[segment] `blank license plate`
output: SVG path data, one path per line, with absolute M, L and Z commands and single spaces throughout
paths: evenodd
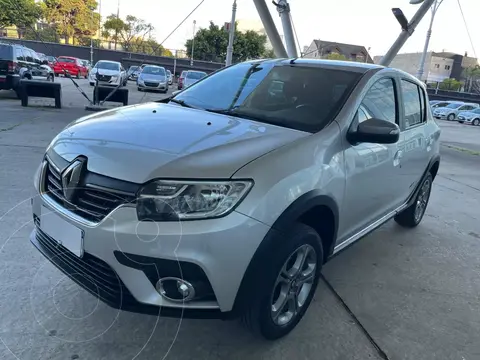
M 42 207 L 41 211 L 40 226 L 41 230 L 43 231 L 61 245 L 79 257 L 83 257 L 83 231 L 63 219 L 53 211 L 43 206 Z

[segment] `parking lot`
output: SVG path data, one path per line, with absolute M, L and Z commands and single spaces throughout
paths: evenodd
M 55 109 L 51 99 L 32 100 L 29 107 L 23 108 L 13 92 L 0 92 L 0 296 L 0 358 L 28 360 L 59 359 L 175 359 L 363 359 L 389 359 L 450 359 L 467 360 L 480 359 L 480 128 L 439 120 L 442 130 L 442 160 L 426 216 L 420 226 L 413 230 L 402 229 L 392 221 L 338 255 L 324 267 L 325 281 L 320 283 L 314 300 L 304 319 L 289 336 L 277 342 L 264 342 L 252 337 L 238 322 L 173 319 L 119 312 L 106 306 L 67 279 L 30 244 L 28 237 L 33 226 L 31 217 L 30 198 L 35 195 L 32 179 L 47 145 L 56 134 L 71 121 L 90 112 L 83 110 L 87 103 L 69 79 L 55 78 L 63 84 L 63 109 Z M 131 82 L 129 103 L 133 104 L 160 99 L 169 95 L 139 92 Z M 79 85 L 91 96 L 93 91 L 86 80 L 78 80 Z

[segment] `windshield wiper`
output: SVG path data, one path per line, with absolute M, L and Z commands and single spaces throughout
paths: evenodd
M 172 98 L 173 99 L 168 99 L 169 102 L 173 102 L 173 103 L 181 105 L 183 107 L 197 109 L 203 110 L 203 109 L 193 106 L 187 103 L 183 100 L 180 100 Z

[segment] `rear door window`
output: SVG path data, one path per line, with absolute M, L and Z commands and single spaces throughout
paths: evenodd
M 24 54 L 21 48 L 15 48 L 15 57 L 17 61 L 26 61 L 25 55 Z

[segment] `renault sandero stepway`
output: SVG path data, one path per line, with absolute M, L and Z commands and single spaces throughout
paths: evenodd
M 276 59 L 241 63 L 214 73 L 175 95 L 159 101 L 114 109 L 80 118 L 72 123 L 52 140 L 36 173 L 35 185 L 39 195 L 33 198 L 34 228 L 30 240 L 39 251 L 81 286 L 113 307 L 130 311 L 166 316 L 229 318 L 241 317 L 248 327 L 266 339 L 277 339 L 289 333 L 306 314 L 315 292 L 322 266 L 328 259 L 391 219 L 408 229 L 420 225 L 440 163 L 439 148 L 440 129 L 433 119 L 424 83 L 404 72 L 371 64 L 311 59 Z

